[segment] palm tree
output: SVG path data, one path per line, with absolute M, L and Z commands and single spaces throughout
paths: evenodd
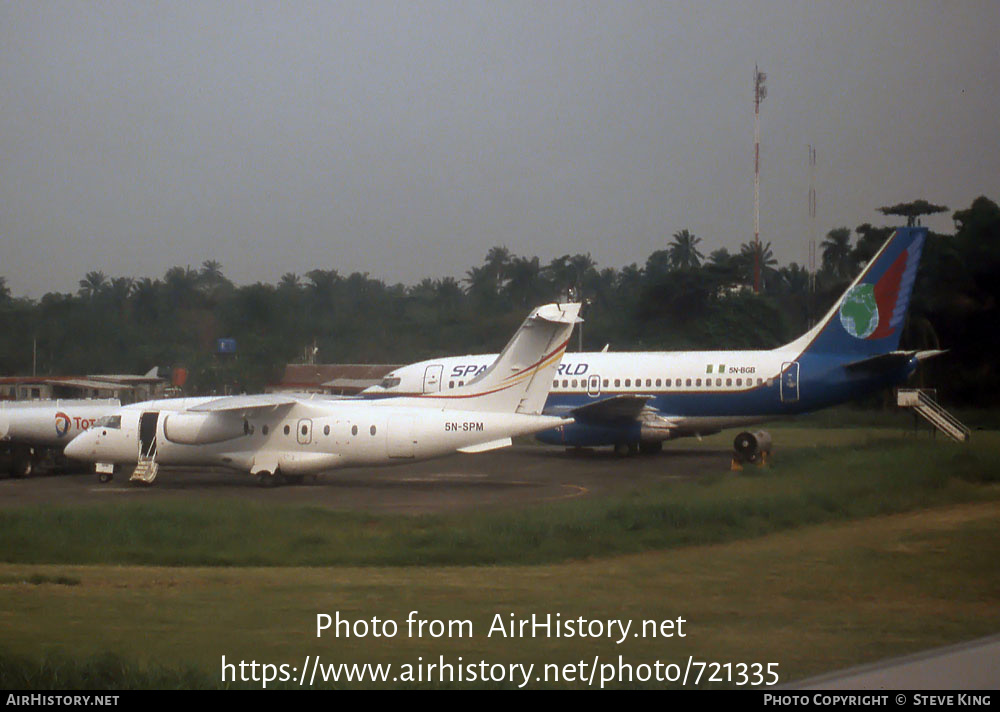
M 520 307 L 531 305 L 537 302 L 543 290 L 542 272 L 538 258 L 515 257 L 510 263 L 508 268 L 509 280 L 504 290 L 510 300 L 516 305 Z
M 79 281 L 79 295 L 87 300 L 92 299 L 105 290 L 108 286 L 107 279 L 103 272 L 97 271 L 91 271 L 86 274 L 85 278 Z
M 278 286 L 280 290 L 297 291 L 301 286 L 301 282 L 299 276 L 291 271 L 282 275 Z
M 675 269 L 690 269 L 699 267 L 703 256 L 696 247 L 702 240 L 685 229 L 673 234 L 674 242 L 668 246 L 671 264 Z
M 176 266 L 169 269 L 165 274 L 164 278 L 165 292 L 171 305 L 183 308 L 192 306 L 197 289 L 198 279 L 198 273 L 189 266 L 185 267 Z
M 770 241 L 762 246 L 759 242 L 746 242 L 741 245 L 740 252 L 736 258 L 739 265 L 739 272 L 745 283 L 752 284 L 754 279 L 754 265 L 756 256 L 760 271 L 762 286 L 766 285 L 768 279 L 776 273 L 775 268 L 777 261 L 773 254 Z
M 827 236 L 821 244 L 823 269 L 827 271 L 840 280 L 848 279 L 854 272 L 854 265 L 852 257 L 851 236 L 851 230 L 845 227 L 841 227 L 830 231 Z
M 309 289 L 317 303 L 323 306 L 327 306 L 332 299 L 336 286 L 341 282 L 341 278 L 335 270 L 327 270 L 315 269 L 308 272 L 306 276 L 310 283 Z

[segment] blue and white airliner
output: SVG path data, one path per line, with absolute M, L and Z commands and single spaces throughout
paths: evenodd
M 612 445 L 620 452 L 659 452 L 665 440 L 714 433 L 726 428 L 741 427 L 774 418 L 818 410 L 905 382 L 923 360 L 942 352 L 897 350 L 928 229 L 921 227 L 898 228 L 819 323 L 794 341 L 773 350 L 565 353 L 544 408 L 545 414 L 571 416 L 575 422 L 535 435 L 545 443 L 576 447 Z M 397 369 L 364 393 L 368 397 L 401 396 L 442 396 L 476 380 L 497 356 L 486 354 L 433 359 Z

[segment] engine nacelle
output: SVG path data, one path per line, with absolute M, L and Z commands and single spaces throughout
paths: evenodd
M 229 415 L 193 413 L 171 413 L 166 416 L 163 426 L 165 437 L 170 441 L 178 444 L 193 445 L 199 445 L 215 443 L 243 436 L 245 432 L 245 421 Z
M 766 431 L 759 431 L 753 432 L 745 431 L 738 434 L 734 441 L 734 457 L 738 463 L 765 463 L 770 456 L 772 445 L 771 435 Z

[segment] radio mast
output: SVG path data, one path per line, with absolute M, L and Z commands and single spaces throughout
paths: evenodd
M 754 293 L 760 293 L 760 252 L 759 229 L 759 176 L 760 172 L 759 149 L 759 107 L 762 100 L 766 97 L 767 93 L 765 84 L 766 74 L 760 71 L 755 64 L 754 81 L 754 102 L 755 106 L 754 125 L 755 155 L 754 200 Z
M 809 280 L 809 289 L 814 292 L 816 287 L 816 198 L 815 181 L 816 151 L 814 145 L 808 145 L 810 178 L 808 201 L 808 211 L 810 223 L 809 232 L 809 247 L 808 258 Z

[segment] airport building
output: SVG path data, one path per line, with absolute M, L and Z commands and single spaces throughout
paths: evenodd
M 0 377 L 0 400 L 10 400 L 99 399 L 114 398 L 125 404 L 164 397 L 169 381 L 152 374 L 140 375 L 105 375 L 67 376 L 32 376 Z

